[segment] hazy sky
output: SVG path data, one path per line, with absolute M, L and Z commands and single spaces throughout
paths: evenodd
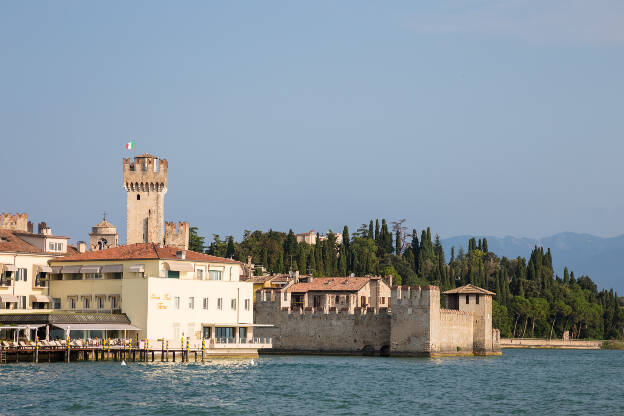
M 233 234 L 238 240 L 245 229 L 341 230 L 345 223 L 354 229 L 371 218 L 406 219 L 410 227 L 430 227 L 444 237 L 468 233 L 541 237 L 565 230 L 608 236 L 624 233 L 624 113 L 624 1 L 593 1 L 351 2 L 152 2 L 1 2 L 0 7 L 0 174 L 2 181 L 0 211 L 26 211 L 35 223 L 45 219 L 55 232 L 83 240 L 105 210 L 125 241 L 125 192 L 122 187 L 122 158 L 131 155 L 123 146 L 133 136 L 137 153 L 149 152 L 168 159 L 170 170 L 165 218 L 169 220 L 187 220 L 204 234 Z

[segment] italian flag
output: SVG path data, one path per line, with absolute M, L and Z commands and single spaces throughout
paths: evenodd
M 126 149 L 129 150 L 133 150 L 134 148 L 134 141 L 131 141 L 126 144 Z

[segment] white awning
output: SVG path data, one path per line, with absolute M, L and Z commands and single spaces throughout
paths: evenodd
M 102 266 L 101 273 L 122 273 L 123 271 L 123 265 L 121 264 L 116 264 L 112 265 L 106 265 Z
M 70 329 L 68 330 L 139 330 L 141 329 L 130 324 L 108 323 L 110 324 L 102 323 L 75 323 L 71 324 L 61 323 L 63 324 L 57 323 L 51 325 L 55 326 L 64 330 Z
M 63 266 L 52 266 L 52 273 L 57 274 L 61 274 Z
M 84 266 L 80 267 L 80 273 L 100 273 L 102 266 L 97 265 L 99 266 Z
M 78 265 L 79 266 L 63 266 L 62 269 L 62 273 L 66 273 L 71 274 L 76 273 L 80 273 L 80 270 L 82 266 Z
M 4 266 L 4 270 L 6 271 L 10 271 L 14 272 L 17 271 L 17 267 L 14 265 L 9 264 L 5 264 Z
M 50 297 L 45 295 L 30 295 L 30 298 L 32 302 L 48 303 L 52 303 L 53 301 L 54 300 Z
M 0 294 L 0 302 L 18 302 L 19 300 L 17 296 L 10 294 Z
M 193 272 L 194 268 L 192 263 L 178 262 L 165 262 L 168 268 L 168 270 L 174 271 L 189 272 Z
M 142 264 L 136 264 L 138 265 L 134 265 L 130 266 L 129 271 L 132 272 L 139 273 L 143 273 L 144 271 L 144 265 Z
M 53 273 L 53 271 L 51 267 L 46 265 L 47 266 L 41 265 L 38 266 L 38 271 L 42 273 Z

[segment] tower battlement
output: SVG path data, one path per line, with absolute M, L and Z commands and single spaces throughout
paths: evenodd
M 0 213 L 0 229 L 4 229 L 16 231 L 29 232 L 28 223 L 28 215 L 25 213 L 18 213 L 14 214 L 6 213 Z
M 168 163 L 166 159 L 160 159 L 155 156 L 147 154 L 143 154 L 132 159 L 128 158 L 123 158 L 123 172 L 124 186 L 127 191 L 139 191 L 144 192 L 149 191 L 154 192 L 166 192 L 168 184 Z
M 424 307 L 428 307 L 434 305 L 439 305 L 440 293 L 439 287 L 431 285 L 423 286 L 419 286 L 393 286 L 391 289 L 391 305 L 394 309 L 395 306 Z
M 188 222 L 180 222 L 176 224 L 175 222 L 165 222 L 165 245 L 175 247 L 180 249 L 187 250 L 188 249 L 190 230 L 190 226 Z

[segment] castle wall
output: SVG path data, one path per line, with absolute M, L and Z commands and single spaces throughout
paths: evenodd
M 25 213 L 18 213 L 14 215 L 9 213 L 0 213 L 0 229 L 4 229 L 8 230 L 24 232 L 29 232 L 28 225 L 28 215 Z
M 174 247 L 185 250 L 188 250 L 190 231 L 190 226 L 188 222 L 180 222 L 177 224 L 174 222 L 165 222 L 165 238 L 164 236 L 165 245 Z
M 260 324 L 270 324 L 274 327 L 255 327 L 255 335 L 259 337 L 271 337 L 273 342 L 272 352 L 294 352 L 356 354 L 377 354 L 387 352 L 390 339 L 390 316 L 384 308 L 381 312 L 377 312 L 372 308 L 368 309 L 356 308 L 354 312 L 344 311 L 338 311 L 332 306 L 327 314 L 321 310 L 315 311 L 311 308 L 302 311 L 293 312 L 286 308 L 280 308 L 279 292 L 274 300 L 265 300 L 265 292 L 259 292 L 254 311 L 254 322 Z
M 440 309 L 440 325 L 437 340 L 437 349 L 439 353 L 446 354 L 473 352 L 473 316 L 469 313 L 456 310 Z

